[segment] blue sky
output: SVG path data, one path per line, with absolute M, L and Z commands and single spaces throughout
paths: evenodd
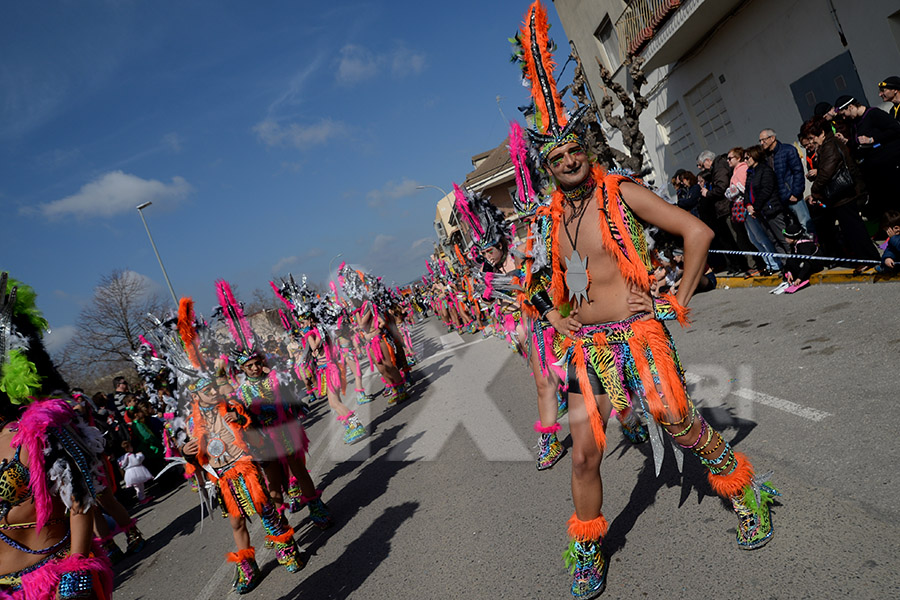
M 167 291 L 135 206 L 146 200 L 154 203 L 144 211 L 177 295 L 191 295 L 203 309 L 214 304 L 214 279 L 226 278 L 246 296 L 276 275 L 307 273 L 312 281 L 325 281 L 328 268 L 346 260 L 401 284 L 420 276 L 432 247 L 435 205 L 441 193 L 416 185 L 435 185 L 448 190 L 471 170 L 470 157 L 499 144 L 528 94 L 510 57 L 509 43 L 528 7 L 528 1 L 411 2 L 401 0 L 255 3 L 232 1 L 155 2 L 82 0 L 65 2 L 4 2 L 0 15 L 0 267 L 37 288 L 40 304 L 55 331 L 49 345 L 62 344 L 100 277 L 119 267 L 146 277 L 162 298 Z M 562 49 L 568 45 L 552 3 L 548 3 L 552 37 Z

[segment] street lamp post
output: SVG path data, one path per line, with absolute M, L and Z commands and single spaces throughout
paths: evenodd
M 152 204 L 152 202 L 148 201 L 136 207 L 140 215 L 152 247 L 158 261 L 172 297 L 176 308 L 177 308 L 179 303 L 160 256 L 144 216 L 142 210 Z
M 339 253 L 330 259 L 328 266 L 328 276 L 330 279 L 331 275 L 331 268 L 334 261 L 339 258 L 343 256 L 343 253 Z

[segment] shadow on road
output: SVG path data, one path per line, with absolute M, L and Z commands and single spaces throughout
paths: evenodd
M 400 525 L 412 517 L 419 505 L 416 501 L 407 503 L 387 509 L 349 546 L 339 558 L 302 581 L 294 590 L 281 598 L 315 597 L 320 598 L 346 598 L 365 581 L 387 555 L 390 549 L 390 540 Z M 386 493 L 389 482 L 401 470 L 416 462 L 401 459 L 408 456 L 410 447 L 424 434 L 418 434 L 394 444 L 390 453 L 384 453 L 362 467 L 350 481 L 334 495 L 325 499 L 335 516 L 336 526 L 324 532 L 310 526 L 299 536 L 298 543 L 307 562 L 314 559 L 317 552 L 340 527 L 367 506 Z M 376 454 L 392 445 L 405 425 L 398 425 L 387 429 L 378 436 L 369 452 Z M 345 461 L 336 466 L 323 477 L 322 483 L 331 483 L 355 470 L 360 463 Z
M 611 556 L 624 547 L 630 532 L 641 514 L 655 502 L 657 492 L 664 487 L 681 487 L 679 507 L 684 505 L 693 491 L 697 491 L 697 505 L 701 504 L 705 496 L 714 498 L 731 511 L 731 506 L 712 491 L 707 479 L 708 471 L 690 451 L 684 451 L 683 473 L 679 473 L 667 438 L 664 443 L 666 450 L 659 478 L 655 474 L 652 452 L 649 442 L 635 446 L 624 439 L 615 449 L 621 448 L 620 456 L 630 448 L 638 449 L 645 457 L 644 463 L 626 506 L 611 522 L 603 544 L 604 550 Z M 726 429 L 735 429 L 736 433 L 729 442 L 734 447 L 756 427 L 755 422 L 735 417 L 733 409 L 721 406 L 712 408 L 697 408 L 710 425 L 722 433 Z M 696 517 L 685 513 L 684 517 L 687 522 Z
M 342 555 L 330 564 L 307 577 L 289 593 L 283 596 L 278 600 L 290 600 L 298 598 L 316 598 L 320 600 L 331 598 L 348 598 L 359 588 L 389 554 L 391 549 L 391 539 L 402 524 L 412 518 L 419 506 L 419 502 L 405 502 L 405 503 L 387 508 L 358 538 L 348 545 Z
M 115 575 L 114 582 L 116 588 L 132 577 L 141 566 L 157 552 L 164 548 L 174 537 L 190 535 L 194 532 L 200 520 L 199 502 L 187 509 L 179 516 L 174 519 L 163 529 L 146 540 L 146 546 L 137 554 L 128 556 L 121 562 L 114 567 Z

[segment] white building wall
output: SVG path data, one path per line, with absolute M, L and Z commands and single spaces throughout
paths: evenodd
M 656 118 L 677 102 L 688 121 L 698 152 L 707 146 L 684 96 L 711 74 L 731 124 L 731 129 L 708 148 L 721 154 L 734 146 L 749 146 L 757 143 L 760 129 L 774 128 L 783 142 L 794 143 L 802 121 L 789 84 L 849 49 L 869 102 L 878 106 L 877 82 L 890 75 L 900 75 L 900 3 L 896 0 L 832 0 L 848 45 L 843 47 L 833 17 L 829 0 L 750 0 L 707 37 L 707 41 L 677 63 L 652 71 L 645 89 L 651 104 L 643 113 L 641 126 L 659 183 L 679 168 L 695 169 L 696 154 L 676 159 L 668 148 Z M 594 32 L 607 12 L 614 23 L 625 6 L 621 0 L 554 0 L 567 34 L 575 43 L 588 69 L 588 77 L 596 95 L 602 94 L 596 69 Z M 624 69 L 619 69 L 616 79 L 624 80 Z M 835 98 L 816 98 L 832 102 Z

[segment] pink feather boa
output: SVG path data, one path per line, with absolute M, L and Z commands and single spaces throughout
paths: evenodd
M 36 530 L 40 531 L 49 519 L 52 511 L 52 500 L 48 486 L 48 474 L 43 459 L 47 443 L 47 433 L 49 429 L 62 427 L 75 419 L 75 412 L 61 399 L 48 399 L 33 403 L 24 412 L 18 423 L 18 431 L 12 440 L 11 447 L 24 446 L 28 455 L 28 466 L 30 473 L 30 486 L 33 492 L 36 514 Z
M 60 560 L 51 560 L 40 568 L 22 576 L 22 590 L 13 595 L 0 596 L 0 599 L 7 598 L 26 600 L 45 600 L 57 597 L 57 589 L 62 575 L 69 572 L 85 570 L 90 571 L 94 577 L 94 592 L 100 600 L 107 600 L 111 598 L 113 587 L 113 575 L 110 561 L 99 547 L 95 545 L 93 549 L 95 557 L 87 557 L 80 555 L 70 555 Z

